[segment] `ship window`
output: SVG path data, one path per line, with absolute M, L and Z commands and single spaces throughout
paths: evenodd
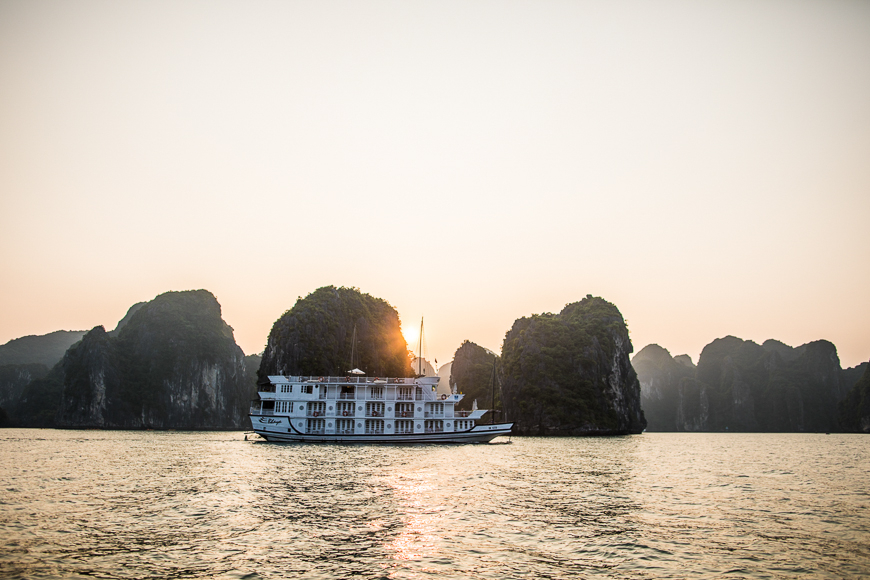
M 311 385 L 302 385 L 301 388 L 301 392 L 304 394 L 312 394 L 313 392 L 313 386 Z

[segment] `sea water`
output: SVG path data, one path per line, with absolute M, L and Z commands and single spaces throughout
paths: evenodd
M 390 446 L 286 444 L 246 441 L 242 432 L 152 432 L 0 429 L 0 577 L 9 578 L 473 578 L 860 578 L 870 576 L 870 437 L 857 435 L 791 434 L 656 434 L 603 438 L 498 438 L 491 444 L 447 446 Z

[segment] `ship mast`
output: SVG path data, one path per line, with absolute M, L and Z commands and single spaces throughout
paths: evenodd
M 422 375 L 422 358 L 423 336 L 423 317 L 421 317 L 421 321 L 419 337 L 418 344 L 418 371 L 417 375 L 420 376 Z
M 491 399 L 492 403 L 491 408 L 491 424 L 495 424 L 495 390 L 496 368 L 496 364 L 497 358 L 494 354 L 491 382 Z
M 352 344 L 351 363 L 350 365 L 352 369 L 355 369 L 354 362 L 355 349 L 356 337 L 356 324 L 354 324 L 352 338 Z

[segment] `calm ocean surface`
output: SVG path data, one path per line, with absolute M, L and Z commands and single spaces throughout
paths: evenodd
M 415 447 L 268 444 L 243 441 L 243 433 L 73 431 L 0 429 L 0 578 L 340 578 L 354 575 L 371 578 L 867 578 L 870 572 L 870 437 L 858 435 L 762 434 L 651 434 L 614 438 L 513 438 L 510 444 Z

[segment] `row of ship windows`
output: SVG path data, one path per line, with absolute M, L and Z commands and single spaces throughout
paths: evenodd
M 396 417 L 412 417 L 414 414 L 414 403 L 396 403 Z M 366 414 L 374 415 L 384 415 L 385 404 L 377 402 L 370 402 L 365 405 Z M 353 415 L 355 411 L 353 402 L 338 402 L 335 406 L 337 414 L 348 415 Z M 279 413 L 293 412 L 294 408 L 294 402 L 290 401 L 275 401 L 274 412 Z M 326 410 L 326 402 L 310 402 L 308 407 L 309 411 L 325 414 Z M 433 403 L 431 409 L 434 414 L 443 414 L 444 410 L 443 403 Z M 304 405 L 300 405 L 300 410 L 305 410 Z M 392 411 L 392 407 L 390 407 L 387 411 Z M 330 405 L 330 411 L 334 408 Z M 359 410 L 363 410 L 361 406 Z
M 384 391 L 383 387 L 370 387 L 370 392 L 373 397 L 378 397 L 383 396 Z M 412 391 L 410 387 L 399 388 L 398 393 L 400 397 L 409 397 L 412 395 Z M 300 385 L 300 392 L 304 394 L 313 394 L 313 385 L 306 385 Z M 280 385 L 280 393 L 293 393 L 293 385 L 283 384 L 285 385 Z M 422 394 L 422 390 L 420 387 L 416 387 L 416 394 Z M 353 387 L 343 387 L 343 389 L 353 389 Z
M 357 428 L 365 427 L 365 433 L 370 434 L 384 433 L 385 424 L 383 420 L 377 419 L 366 419 L 364 423 L 358 423 Z M 311 433 L 322 432 L 327 427 L 332 428 L 332 422 L 327 424 L 325 419 L 315 419 L 306 420 L 306 432 Z M 336 419 L 335 426 L 337 433 L 354 433 L 354 419 Z M 414 433 L 414 420 L 395 420 L 395 433 Z M 444 428 L 444 422 L 440 420 L 425 420 L 423 424 L 427 432 L 441 432 Z M 469 420 L 457 420 L 455 423 L 456 431 L 462 431 L 470 429 L 474 426 L 474 422 Z M 391 425 L 387 424 L 387 430 L 391 429 Z M 417 429 L 422 426 L 418 422 Z
M 300 392 L 304 394 L 313 394 L 313 385 L 300 385 Z M 293 385 L 281 385 L 280 393 L 293 393 Z

